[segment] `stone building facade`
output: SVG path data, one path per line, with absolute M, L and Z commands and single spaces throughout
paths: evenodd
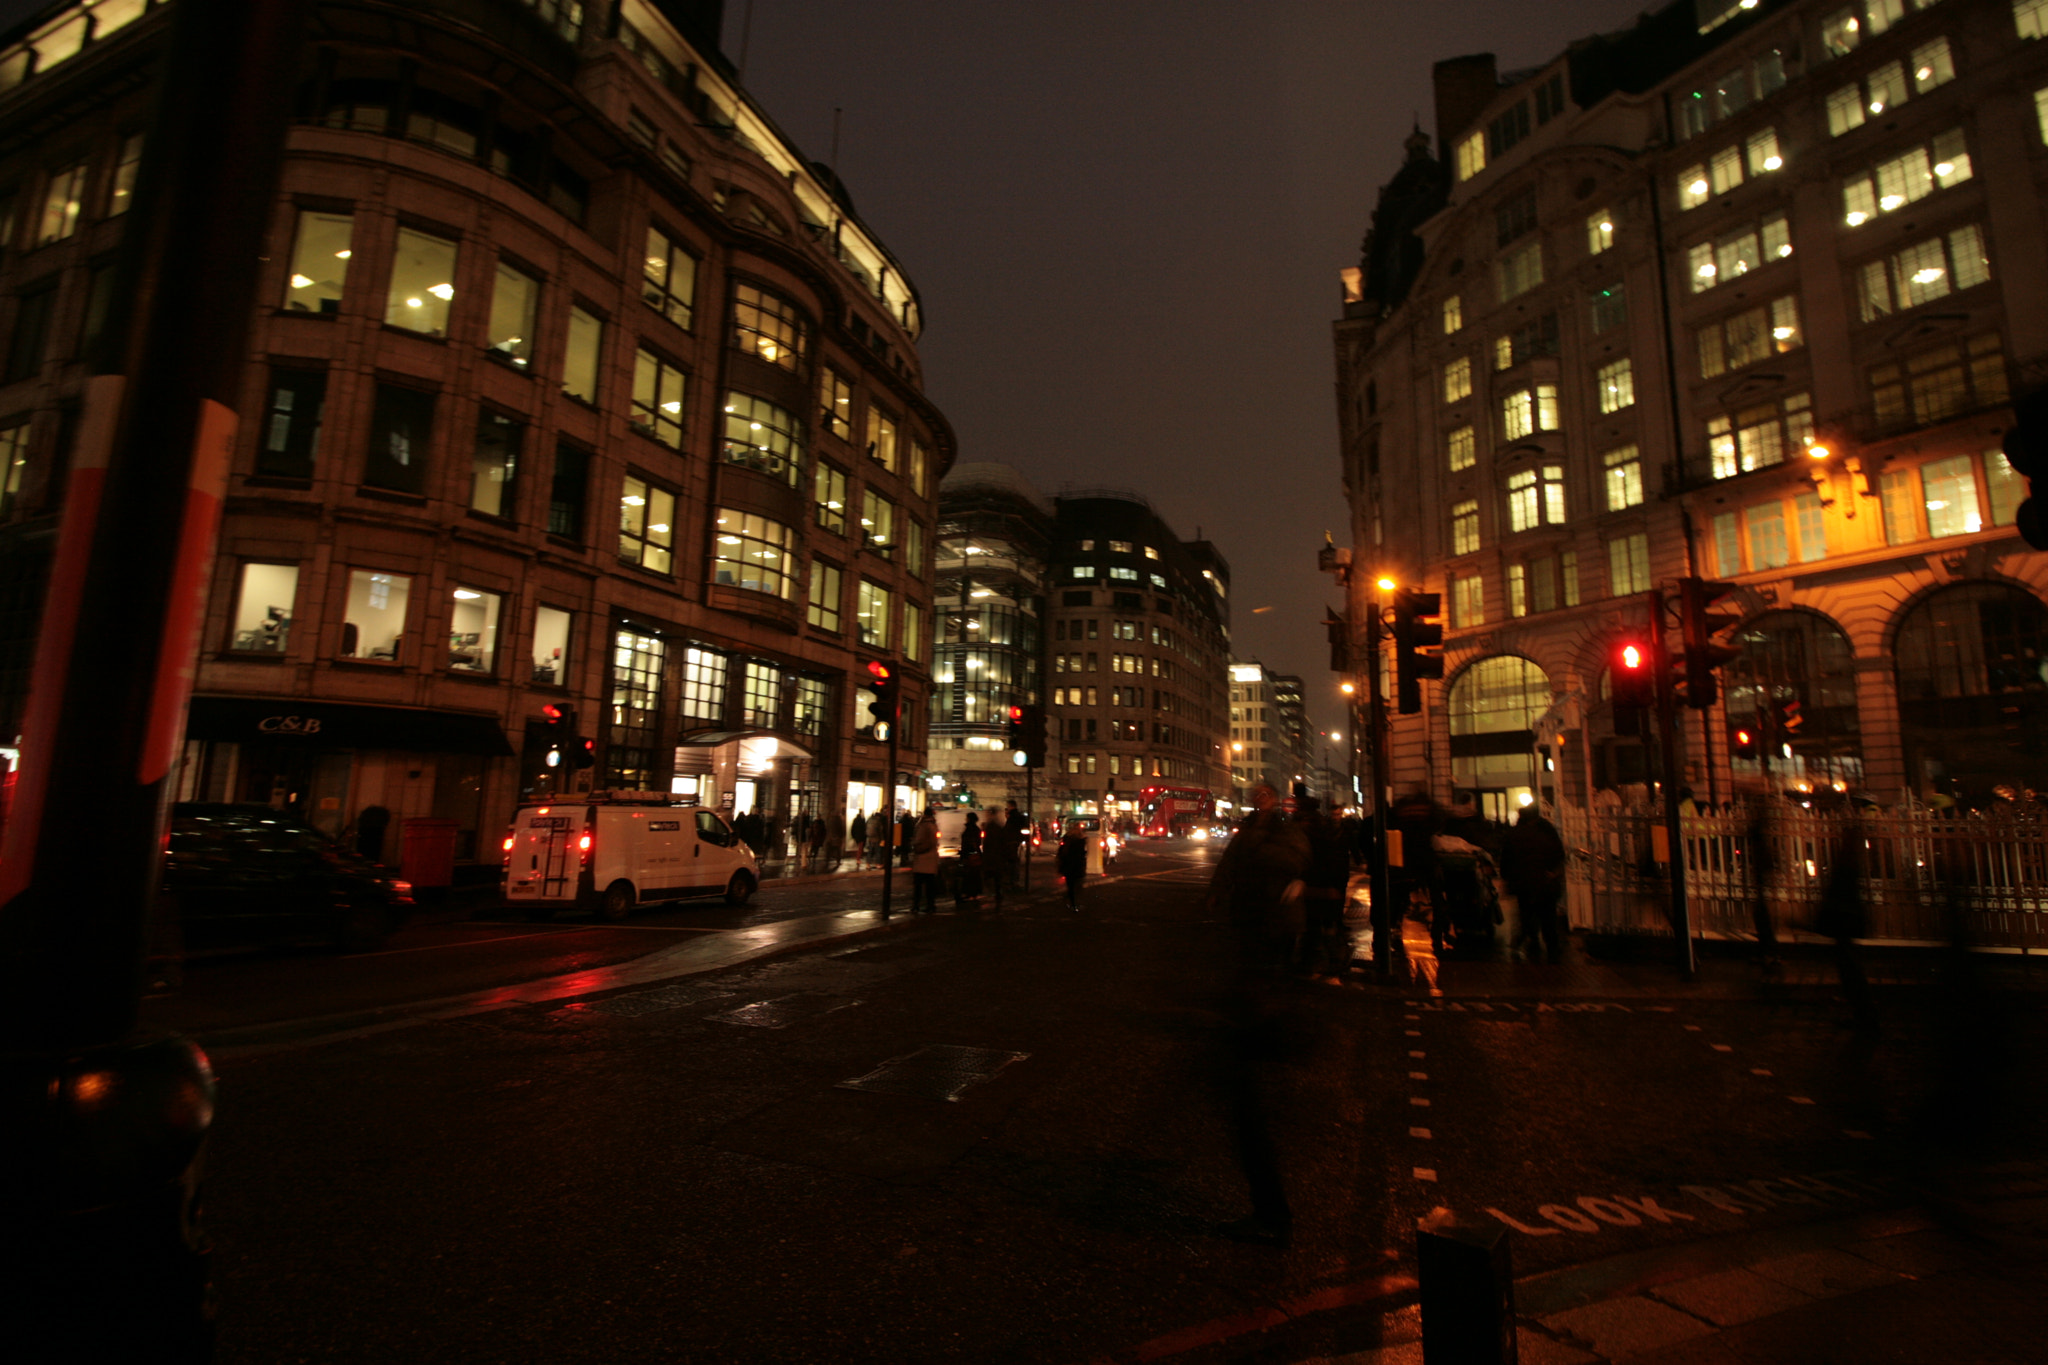
M 716 1 L 588 5 L 556 0 L 335 0 L 314 4 L 251 338 L 241 424 L 211 592 L 179 795 L 272 803 L 339 833 L 370 809 L 456 821 L 461 859 L 495 863 L 497 839 L 521 796 L 593 786 L 671 790 L 769 817 L 775 826 L 887 804 L 894 788 L 857 687 L 869 658 L 908 670 L 904 768 L 921 766 L 936 485 L 954 456 L 951 429 L 920 391 L 918 294 L 828 168 L 806 160 L 747 95 L 719 50 Z M 146 101 L 174 8 L 158 0 L 76 0 L 50 9 L 0 42 L 0 323 L 9 344 L 0 386 L 0 552 L 10 608 L 0 706 L 18 724 L 33 617 L 96 331 L 104 325 L 128 186 L 149 147 Z M 592 770 L 549 764 L 545 705 L 565 706 L 596 747 Z
M 1544 67 L 1500 78 L 1487 55 L 1437 65 L 1436 157 L 1419 129 L 1380 200 L 1336 330 L 1344 479 L 1353 511 L 1352 620 L 1366 621 L 1379 575 L 1443 594 L 1447 673 L 1419 715 L 1395 718 L 1390 775 L 1396 789 L 1473 790 L 1495 816 L 1537 797 L 1584 807 L 1604 790 L 1625 798 L 1653 774 L 1648 747 L 1613 730 L 1606 671 L 1621 635 L 1650 628 L 1651 594 L 1690 574 L 1737 585 L 1720 606 L 1740 617 L 1716 706 L 1682 712 L 1682 781 L 1704 797 L 1758 784 L 1862 791 L 1884 802 L 2048 784 L 2048 758 L 2033 737 L 2048 716 L 2048 560 L 2014 533 L 2023 487 L 1997 450 L 2015 396 L 2048 379 L 2048 5 L 2038 0 L 1680 0 L 1623 32 L 1581 40 Z M 1728 754 L 1731 728 L 1761 729 L 1770 768 Z

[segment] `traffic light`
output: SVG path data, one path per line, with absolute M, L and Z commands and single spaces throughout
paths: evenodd
M 1760 738 L 1757 728 L 1753 725 L 1735 725 L 1730 728 L 1729 750 L 1731 758 L 1755 762 L 1760 756 Z
M 595 762 L 595 740 L 589 737 L 576 736 L 568 748 L 569 766 L 575 770 L 583 770 L 591 768 Z
M 886 738 L 899 719 L 901 696 L 900 677 L 891 665 L 877 661 L 871 661 L 866 664 L 869 681 L 868 686 L 874 697 L 868 708 L 874 724 L 877 738 Z
M 1704 711 L 1711 708 L 1720 694 L 1715 669 L 1739 656 L 1740 650 L 1715 642 L 1712 637 L 1735 626 L 1741 618 L 1735 614 L 1710 611 L 1714 603 L 1736 590 L 1736 584 L 1686 577 L 1679 581 L 1680 612 L 1684 649 L 1682 682 L 1684 705 Z
M 2048 388 L 2036 390 L 2015 402 L 2015 423 L 2005 434 L 2001 447 L 2013 471 L 2029 480 L 2029 496 L 2016 511 L 2016 526 L 2024 540 L 2036 549 L 2048 549 L 2048 508 L 2044 508 L 2035 488 L 2036 481 L 2048 479 Z
M 1800 701 L 1795 698 L 1781 700 L 1776 704 L 1780 733 L 1789 736 L 1796 734 L 1803 724 Z
M 1413 714 L 1421 710 L 1420 680 L 1441 680 L 1444 675 L 1444 661 L 1441 653 L 1422 653 L 1440 647 L 1443 640 L 1443 625 L 1431 619 L 1441 612 L 1441 594 L 1397 589 L 1393 601 L 1397 699 L 1397 708 L 1400 714 Z
M 1657 703 L 1655 650 L 1647 638 L 1632 638 L 1618 641 L 1610 651 L 1609 671 L 1613 729 L 1616 736 L 1639 736 L 1645 734 L 1644 715 Z
M 543 705 L 543 725 L 548 745 L 544 761 L 547 767 L 556 768 L 568 765 L 573 750 L 575 738 L 576 714 L 573 707 L 556 703 Z
M 1025 708 L 1020 705 L 1012 705 L 1007 708 L 1006 747 L 1013 750 L 1023 749 L 1024 745 L 1024 724 Z
M 1043 706 L 1028 705 L 1012 709 L 1022 712 L 1015 724 L 1019 730 L 1020 748 L 1026 759 L 1025 766 L 1031 768 L 1045 767 L 1047 740 L 1047 720 Z

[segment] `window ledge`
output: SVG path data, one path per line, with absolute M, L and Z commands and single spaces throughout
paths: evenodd
M 356 491 L 359 496 L 375 500 L 391 502 L 414 507 L 425 507 L 429 500 L 423 495 L 359 485 Z
M 362 657 L 337 657 L 328 661 L 338 666 L 385 671 L 396 671 L 406 667 L 402 661 L 394 659 L 378 659 Z
M 446 335 L 414 330 L 386 322 L 379 325 L 380 329 L 384 332 L 415 338 L 431 344 L 445 346 L 449 342 Z
M 302 478 L 287 476 L 254 474 L 245 477 L 242 482 L 244 487 L 253 488 L 265 488 L 302 491 L 311 491 L 315 482 L 310 478 Z
M 214 656 L 218 662 L 258 662 L 273 666 L 282 665 L 291 661 L 292 657 L 288 652 L 222 649 L 216 652 Z
M 338 309 L 333 311 L 317 311 L 293 308 L 286 306 L 278 306 L 272 310 L 272 316 L 276 317 L 327 322 L 338 322 L 341 316 Z
M 492 347 L 484 347 L 482 351 L 483 359 L 503 370 L 531 380 L 535 377 L 531 364 L 521 365 L 515 359 Z

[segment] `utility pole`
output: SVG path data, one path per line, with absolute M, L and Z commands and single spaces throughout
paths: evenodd
M 1392 936 L 1399 928 L 1399 918 L 1393 905 L 1387 850 L 1388 831 L 1387 816 L 1390 801 L 1388 723 L 1381 667 L 1385 582 L 1375 582 L 1367 623 L 1366 664 L 1371 777 L 1373 786 L 1369 873 L 1371 902 L 1370 909 L 1376 971 L 1392 970 Z
M 207 1059 L 188 1039 L 137 1027 L 148 915 L 161 875 L 165 831 L 219 522 L 235 441 L 259 259 L 271 220 L 302 40 L 304 0 L 178 0 L 159 48 L 156 97 L 111 296 L 133 309 L 113 322 L 93 363 L 39 630 L 16 789 L 0 860 L 1 1125 L 10 1155 L 0 1194 L 16 1244 L 31 1251 L 16 1273 L 8 1340 L 22 1358 L 201 1361 L 211 1358 L 208 1250 L 199 1215 L 198 1174 L 216 1099 Z
M 1654 657 L 1657 718 L 1660 740 L 1664 818 L 1669 853 L 1670 885 L 1670 919 L 1679 942 L 1679 960 L 1683 977 L 1690 982 L 1696 974 L 1695 950 L 1690 930 L 1685 873 L 1685 848 L 1682 836 L 1678 787 L 1680 734 L 1677 726 L 1675 684 L 1671 655 L 1665 641 L 1662 593 L 1653 589 L 1646 595 L 1650 626 L 1649 641 Z

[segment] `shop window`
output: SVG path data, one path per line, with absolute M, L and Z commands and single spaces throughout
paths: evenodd
M 453 604 L 450 618 L 448 666 L 451 670 L 484 674 L 493 672 L 502 598 L 499 594 L 459 585 L 452 590 Z
M 416 229 L 402 228 L 397 231 L 384 321 L 387 325 L 435 337 L 445 336 L 453 297 L 458 253 L 457 243 Z
M 670 491 L 628 474 L 623 481 L 621 499 L 619 557 L 622 562 L 663 574 L 671 573 L 674 535 L 675 494 Z
M 786 599 L 791 598 L 794 587 L 794 563 L 791 551 L 792 535 L 789 527 L 753 513 L 721 508 L 717 510 L 713 552 L 714 583 L 755 591 Z
M 515 482 L 525 425 L 514 418 L 485 409 L 480 411 L 472 457 L 471 509 L 491 516 L 510 519 L 516 515 Z
M 642 292 L 643 301 L 681 328 L 689 331 L 693 322 L 697 260 L 662 229 L 650 225 L 647 235 Z
M 532 357 L 541 283 L 528 273 L 502 259 L 497 263 L 487 334 L 487 348 L 491 354 L 521 370 L 528 369 Z
M 599 370 L 603 324 L 598 317 L 580 307 L 572 307 L 569 313 L 563 375 L 563 390 L 570 396 L 594 405 L 599 399 Z
M 584 532 L 590 455 L 580 447 L 558 442 L 550 484 L 547 530 L 550 535 L 581 543 Z
M 324 371 L 273 369 L 270 373 L 269 396 L 266 420 L 256 453 L 255 472 L 258 476 L 304 480 L 313 477 L 322 421 L 326 375 Z
M 417 495 L 425 493 L 427 460 L 435 403 L 435 394 L 391 384 L 376 384 L 369 447 L 364 464 L 363 486 Z
M 531 659 L 530 683 L 539 685 L 566 686 L 569 679 L 569 652 L 571 640 L 572 612 L 543 605 L 536 608 Z
M 237 652 L 281 655 L 287 652 L 300 568 L 294 564 L 244 563 L 241 570 L 231 628 L 230 649 Z
M 808 325 L 792 302 L 780 296 L 744 283 L 735 283 L 732 344 L 738 349 L 784 369 L 795 371 L 801 366 L 808 348 Z
M 796 414 L 760 398 L 728 390 L 724 406 L 723 456 L 727 463 L 749 468 L 796 487 L 799 481 L 803 455 L 803 432 Z
M 360 569 L 351 571 L 345 607 L 340 654 L 342 658 L 397 662 L 404 634 L 411 581 L 410 576 Z
M 686 385 L 686 373 L 666 358 L 643 349 L 637 351 L 631 413 L 632 426 L 642 434 L 671 448 L 680 449 L 683 438 L 682 418 Z

